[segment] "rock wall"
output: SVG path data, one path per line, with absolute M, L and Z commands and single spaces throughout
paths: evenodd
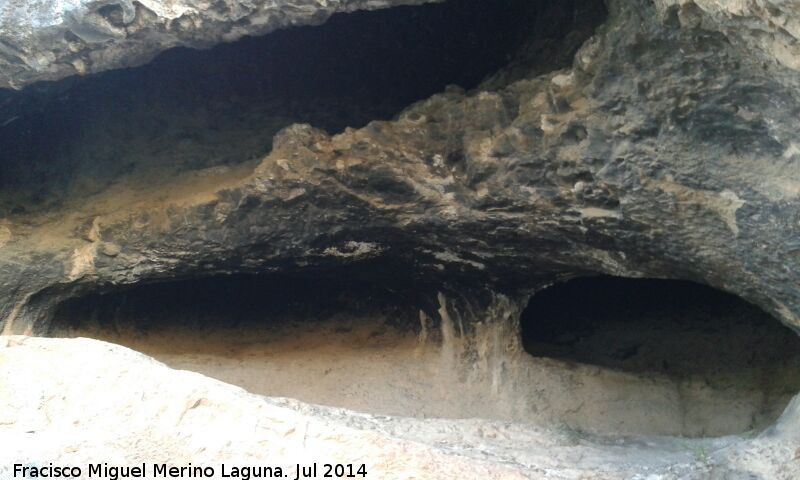
M 0 6 L 0 88 L 19 88 L 36 81 L 55 80 L 72 75 L 82 75 L 117 68 L 140 65 L 151 60 L 155 54 L 175 46 L 206 47 L 222 42 L 234 41 L 246 35 L 261 35 L 282 27 L 323 23 L 333 13 L 422 3 L 426 0 L 337 0 L 333 1 L 293 0 L 242 2 L 231 0 L 73 0 L 54 2 L 30 2 L 26 0 L 9 0 Z
M 226 272 L 306 271 L 342 268 L 379 278 L 391 267 L 402 271 L 410 289 L 427 290 L 425 305 L 436 305 L 436 291 L 494 291 L 522 301 L 528 293 L 559 278 L 600 273 L 695 280 L 735 293 L 755 303 L 793 327 L 800 327 L 799 249 L 795 239 L 800 225 L 800 140 L 793 123 L 800 106 L 796 86 L 800 75 L 781 59 L 782 49 L 765 47 L 734 26 L 748 19 L 700 4 L 671 5 L 640 0 L 610 1 L 608 21 L 578 50 L 571 68 L 547 72 L 546 64 L 532 59 L 533 44 L 476 91 L 450 90 L 407 108 L 396 120 L 379 122 L 332 136 L 309 125 L 293 125 L 276 136 L 272 150 L 251 173 L 217 182 L 187 183 L 148 202 L 104 208 L 91 206 L 74 216 L 65 211 L 34 219 L 6 219 L 2 225 L 1 310 L 7 332 L 33 331 L 45 325 L 52 308 L 61 298 L 120 285 Z M 575 17 L 599 15 L 591 2 L 576 2 Z M 569 34 L 554 54 L 569 50 Z M 776 28 L 776 43 L 786 35 Z

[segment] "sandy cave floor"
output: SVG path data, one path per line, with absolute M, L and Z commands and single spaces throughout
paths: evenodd
M 238 461 L 254 465 L 281 463 L 290 470 L 296 461 L 306 463 L 310 458 L 369 464 L 370 478 L 495 479 L 551 478 L 566 480 L 613 479 L 660 480 L 698 480 L 712 478 L 755 478 L 788 480 L 797 478 L 797 401 L 772 433 L 751 438 L 736 436 L 707 439 L 641 436 L 593 436 L 565 429 L 544 429 L 526 424 L 475 419 L 421 419 L 360 414 L 352 411 L 307 404 L 288 399 L 262 397 L 192 372 L 173 370 L 129 349 L 89 339 L 54 339 L 12 336 L 0 338 L 0 362 L 3 366 L 0 384 L 14 387 L 0 389 L 0 400 L 13 407 L 0 412 L 0 478 L 10 477 L 12 461 L 33 464 L 45 459 L 56 464 L 86 464 L 102 457 L 122 466 L 143 461 L 216 465 Z M 87 386 L 96 389 L 94 395 L 86 395 Z
M 624 434 L 714 436 L 741 434 L 752 435 L 774 422 L 797 389 L 800 353 L 782 359 L 782 372 L 795 372 L 776 379 L 767 373 L 774 365 L 764 362 L 746 366 L 753 358 L 744 358 L 739 366 L 724 349 L 749 347 L 746 340 L 755 330 L 734 325 L 730 332 L 742 338 L 726 340 L 721 351 L 705 347 L 707 371 L 696 370 L 680 378 L 655 370 L 625 371 L 617 365 L 605 366 L 532 356 L 523 351 L 485 350 L 484 357 L 465 362 L 459 356 L 459 346 L 420 341 L 419 334 L 390 326 L 391 322 L 338 314 L 324 320 L 298 320 L 254 325 L 185 327 L 181 324 L 143 328 L 119 321 L 110 325 L 95 321 L 61 330 L 56 336 L 94 338 L 120 344 L 154 357 L 173 368 L 194 371 L 262 395 L 293 398 L 309 403 L 339 407 L 372 414 L 424 418 L 479 418 L 553 427 L 568 434 Z M 655 330 L 649 342 L 670 348 L 670 341 L 664 331 Z M 646 364 L 653 363 L 646 341 L 639 360 Z M 615 334 L 606 332 L 594 338 L 604 341 Z M 597 348 L 589 338 L 582 348 Z M 695 346 L 704 349 L 702 336 Z M 679 334 L 672 342 L 685 342 Z

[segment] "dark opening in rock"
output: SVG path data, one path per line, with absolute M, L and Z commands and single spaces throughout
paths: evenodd
M 103 294 L 91 294 L 66 301 L 55 312 L 50 335 L 62 337 L 78 336 L 96 338 L 127 346 L 152 356 L 172 367 L 196 371 L 261 394 L 291 397 L 310 402 L 384 414 L 449 416 L 445 404 L 433 400 L 440 388 L 430 370 L 436 367 L 435 355 L 418 351 L 417 339 L 418 313 L 415 299 L 396 284 L 373 277 L 365 282 L 354 270 L 331 276 L 241 275 L 223 275 L 122 288 Z
M 577 279 L 548 288 L 532 297 L 522 317 L 523 346 L 532 356 L 556 359 L 579 376 L 593 378 L 597 388 L 608 388 L 608 394 L 595 394 L 594 415 L 620 416 L 622 411 L 650 413 L 621 419 L 623 430 L 640 421 L 635 430 L 659 432 L 665 419 L 671 417 L 679 422 L 674 433 L 695 436 L 714 436 L 761 429 L 773 422 L 800 388 L 800 338 L 764 312 L 735 296 L 692 282 L 606 277 Z
M 20 93 L 0 90 L 0 215 L 10 215 L 57 207 L 68 199 L 83 198 L 125 183 L 130 191 L 146 185 L 166 186 L 175 176 L 193 170 L 231 168 L 252 163 L 269 152 L 274 133 L 293 123 L 308 123 L 333 133 L 348 127 L 360 127 L 372 120 L 389 119 L 406 107 L 454 84 L 469 90 L 512 60 L 532 68 L 556 69 L 568 65 L 575 50 L 605 17 L 602 1 L 509 0 L 453 0 L 443 3 L 336 15 L 322 26 L 294 28 L 201 51 L 182 49 L 170 50 L 144 67 L 32 86 Z
M 144 335 L 166 329 L 178 329 L 185 333 L 198 329 L 225 329 L 275 327 L 293 320 L 312 321 L 322 320 L 343 313 L 353 316 L 391 317 L 399 327 L 403 323 L 407 328 L 409 313 L 414 324 L 416 311 L 404 311 L 401 306 L 410 304 L 397 287 L 375 278 L 365 281 L 346 273 L 339 277 L 318 272 L 314 276 L 262 275 L 222 275 L 114 288 L 106 293 L 92 293 L 65 301 L 58 308 L 49 329 L 55 333 L 77 328 L 91 327 Z
M 513 319 L 494 308 L 476 316 L 471 324 L 459 306 L 444 307 L 424 304 L 425 286 L 399 280 L 401 275 L 374 277 L 376 271 L 352 270 L 303 276 L 269 275 L 228 275 L 131 286 L 70 299 L 56 309 L 50 329 L 53 336 L 87 336 L 125 345 L 155 357 L 173 367 L 197 371 L 255 392 L 380 414 L 458 418 L 484 418 L 566 426 L 570 431 L 609 434 L 715 436 L 761 430 L 772 423 L 800 387 L 800 338 L 755 307 L 735 297 L 695 283 L 603 277 L 575 280 L 546 289 L 533 297 L 522 316 L 522 342 L 529 355 L 518 348 Z

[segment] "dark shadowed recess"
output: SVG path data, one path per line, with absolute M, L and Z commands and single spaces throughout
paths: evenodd
M 269 152 L 274 133 L 292 123 L 309 123 L 332 133 L 364 125 L 371 120 L 389 119 L 417 100 L 424 99 L 452 84 L 471 89 L 509 62 L 524 44 L 558 45 L 569 36 L 569 51 L 577 47 L 576 36 L 586 39 L 606 15 L 601 0 L 451 0 L 443 3 L 335 15 L 322 26 L 293 28 L 200 51 L 181 48 L 168 51 L 144 67 L 114 71 L 88 77 L 34 85 L 19 93 L 0 91 L 0 214 L 22 214 L 58 205 L 63 196 L 83 197 L 103 190 L 124 176 L 163 178 L 189 170 L 252 162 Z M 551 59 L 554 49 L 528 49 L 525 54 L 546 56 L 529 60 L 558 68 L 568 63 L 572 52 L 563 52 Z
M 781 377 L 789 383 L 793 394 L 800 390 L 800 337 L 766 313 L 736 296 L 694 282 L 648 279 L 630 279 L 604 276 L 578 279 L 555 285 L 534 295 L 522 315 L 522 332 L 525 349 L 534 356 L 602 366 L 629 372 L 658 374 L 676 378 L 721 375 L 759 376 L 758 381 L 766 384 Z
M 403 329 L 414 329 L 418 321 L 417 303 L 412 294 L 388 281 L 384 282 L 372 278 L 367 281 L 356 275 L 350 277 L 344 271 L 341 276 L 293 276 L 278 274 L 247 274 L 219 275 L 121 287 L 102 293 L 92 293 L 64 301 L 56 310 L 48 329 L 50 334 L 57 335 L 71 329 L 104 328 L 145 333 L 162 328 L 175 328 L 188 332 L 213 328 L 242 328 L 284 324 L 295 321 L 306 322 L 322 321 L 337 315 L 383 318 Z

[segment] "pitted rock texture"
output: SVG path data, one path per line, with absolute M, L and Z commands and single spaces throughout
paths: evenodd
M 140 65 L 152 59 L 157 53 L 175 46 L 206 47 L 222 42 L 234 41 L 245 35 L 259 35 L 287 26 L 320 24 L 334 13 L 420 3 L 426 0 L 284 0 L 272 1 L 262 0 L 243 2 L 232 0 L 83 0 L 53 1 L 3 0 L 0 4 L 0 88 L 19 88 L 36 81 L 55 80 L 72 75 L 94 73 L 110 69 Z
M 528 293 L 559 278 L 596 274 L 692 279 L 739 295 L 796 328 L 800 326 L 800 167 L 800 136 L 794 126 L 800 106 L 796 84 L 800 75 L 778 62 L 766 66 L 759 56 L 780 52 L 751 49 L 751 42 L 734 42 L 713 27 L 716 16 L 692 9 L 708 23 L 673 22 L 648 0 L 611 1 L 609 19 L 577 53 L 572 68 L 542 74 L 542 66 L 526 59 L 526 51 L 475 92 L 452 89 L 406 109 L 395 121 L 382 121 L 332 136 L 309 125 L 294 125 L 275 137 L 272 150 L 251 173 L 216 175 L 213 171 L 187 177 L 169 191 L 156 194 L 143 185 L 133 198 L 81 200 L 80 209 L 4 221 L 1 310 L 6 332 L 42 331 L 57 301 L 72 295 L 127 284 L 225 272 L 306 271 L 355 268 L 379 281 L 404 277 L 410 285 L 428 284 L 428 306 L 439 289 L 499 291 L 522 302 Z M 593 13 L 579 2 L 576 15 Z
M 800 69 L 800 6 L 797 2 L 781 0 L 758 0 L 754 1 L 740 0 L 733 1 L 707 0 L 686 1 L 682 0 L 655 0 L 662 15 L 668 16 L 687 27 L 701 27 L 722 32 L 732 41 L 738 41 L 755 51 L 762 60 L 782 65 L 796 71 Z
M 38 322 L 60 296 L 110 285 L 228 271 L 288 270 L 359 263 L 363 259 L 401 265 L 434 284 L 468 282 L 511 293 L 540 286 L 558 277 L 597 273 L 691 279 L 737 293 L 796 328 L 800 303 L 797 233 L 800 228 L 800 139 L 793 123 L 800 106 L 797 91 L 781 80 L 798 77 L 777 64 L 766 68 L 744 44 L 731 43 L 725 35 L 696 25 L 674 24 L 658 14 L 656 6 L 646 1 L 612 1 L 609 20 L 576 55 L 573 68 L 542 75 L 532 66 L 528 78 L 507 82 L 503 71 L 475 92 L 451 90 L 407 109 L 395 122 L 379 122 L 332 137 L 308 125 L 291 126 L 276 137 L 273 150 L 250 175 L 195 187 L 192 178 L 156 203 L 148 200 L 122 206 L 94 205 L 45 225 L 7 221 L 2 311 L 9 331 L 23 331 Z M 512 64 L 518 77 L 526 66 L 524 58 Z

